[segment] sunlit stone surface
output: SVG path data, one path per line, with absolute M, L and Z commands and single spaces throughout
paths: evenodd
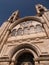
M 21 18 L 19 16 L 19 11 L 18 10 L 13 13 L 8 20 L 4 22 L 0 28 L 0 65 L 49 65 L 49 21 L 48 17 L 49 13 L 49 10 L 42 5 L 38 4 L 37 6 L 36 4 L 36 8 L 37 14 L 34 16 L 29 16 Z

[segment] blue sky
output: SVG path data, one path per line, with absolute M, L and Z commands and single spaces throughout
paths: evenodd
M 20 12 L 20 17 L 28 16 L 35 15 L 36 14 L 35 5 L 40 3 L 41 4 L 48 8 L 49 10 L 49 0 L 0 0 L 0 25 L 5 21 L 8 19 L 12 12 L 16 11 L 17 10 L 21 11 Z

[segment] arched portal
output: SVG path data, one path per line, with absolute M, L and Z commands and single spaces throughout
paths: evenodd
M 10 55 L 13 61 L 14 60 L 15 61 L 14 65 L 35 65 L 34 57 L 35 58 L 37 58 L 39 53 L 40 52 L 36 49 L 39 49 L 35 47 L 37 46 L 31 44 L 23 43 L 25 44 L 21 44 L 16 47 L 15 47 L 11 50 L 12 52 L 11 51 Z
M 17 59 L 17 63 L 14 64 L 16 65 L 34 65 L 34 59 L 33 61 L 34 57 L 30 52 L 25 52 L 21 54 L 20 54 L 18 58 Z

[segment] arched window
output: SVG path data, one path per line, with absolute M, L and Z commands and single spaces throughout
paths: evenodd
M 38 32 L 43 32 L 44 31 L 43 27 L 39 24 L 37 24 L 35 30 L 38 34 Z
M 35 63 L 33 59 L 35 57 L 29 52 L 25 52 L 21 54 L 20 55 L 17 60 L 17 63 L 14 65 L 35 65 Z
M 11 33 L 11 36 L 16 36 L 17 34 L 17 33 L 16 29 L 13 29 Z
M 23 32 L 22 28 L 19 28 L 17 32 L 17 35 L 22 35 L 23 33 Z
M 35 33 L 35 31 L 34 26 L 30 26 L 30 30 L 29 33 L 31 34 Z
M 26 27 L 24 29 L 24 34 L 29 34 L 29 29 L 30 28 Z

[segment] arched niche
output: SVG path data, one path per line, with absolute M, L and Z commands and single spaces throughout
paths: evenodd
M 11 31 L 16 25 L 17 25 L 25 21 L 30 21 L 31 20 L 40 22 L 42 25 L 43 21 L 41 21 L 41 19 L 39 17 L 35 16 L 26 16 L 28 17 L 24 17 L 17 20 L 10 26 Z
M 35 17 L 32 16 L 28 17 L 30 16 L 26 17 L 25 17 L 18 20 L 14 22 L 12 26 L 10 27 L 14 29 L 11 29 L 11 34 L 13 33 L 13 35 L 11 35 L 12 37 L 14 35 L 15 36 L 20 36 L 30 34 L 34 34 L 44 32 L 45 34 L 45 32 L 44 28 L 43 23 L 40 19 L 40 18 L 33 16 Z M 16 29 L 15 30 L 15 31 L 12 30 Z
M 24 50 L 20 52 L 18 57 L 17 57 L 15 65 L 27 65 L 25 64 L 30 65 L 35 65 L 34 58 L 33 54 L 29 51 L 27 50 L 24 51 Z
M 34 65 L 35 64 L 34 58 L 38 58 L 40 52 L 39 49 L 35 45 L 31 45 L 31 44 L 21 44 L 21 45 L 19 45 L 11 50 L 12 52 L 11 52 L 11 58 L 12 58 L 12 60 L 14 60 L 15 61 L 15 64 L 14 65 L 18 65 L 20 61 L 20 63 L 22 62 L 25 63 L 27 61 L 27 63 L 30 63 L 33 62 L 33 64 L 32 65 Z M 23 55 L 25 55 L 25 54 L 28 55 L 29 57 L 26 58 L 27 60 L 22 61 L 20 57 L 22 57 Z M 31 59 L 31 61 L 29 61 Z M 24 59 L 24 57 L 23 58 Z M 26 56 L 25 56 L 26 57 Z M 32 58 L 31 58 L 32 57 Z M 30 59 L 29 58 L 30 58 Z M 19 59 L 20 59 L 20 60 Z M 28 59 L 29 59 L 29 60 Z M 20 60 L 21 60 L 21 61 Z

